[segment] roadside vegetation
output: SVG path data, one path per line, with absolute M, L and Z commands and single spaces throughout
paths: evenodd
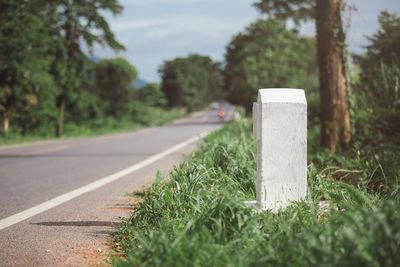
M 308 196 L 304 201 L 294 202 L 286 209 L 275 214 L 269 211 L 258 211 L 247 208 L 244 204 L 245 200 L 255 199 L 254 180 L 256 176 L 256 145 L 251 132 L 251 120 L 246 119 L 226 125 L 223 129 L 213 133 L 205 139 L 204 143 L 192 157 L 173 170 L 168 177 L 160 176 L 150 189 L 135 194 L 143 200 L 128 219 L 123 220 L 114 236 L 114 249 L 122 254 L 122 258 L 114 258 L 113 266 L 256 266 L 260 265 L 289 266 L 331 265 L 374 266 L 394 266 L 399 262 L 400 234 L 400 194 L 398 184 L 400 165 L 391 165 L 390 160 L 385 161 L 368 158 L 368 150 L 336 155 L 332 154 L 327 150 L 314 151 L 310 156 L 310 163 L 308 167 Z M 309 140 L 313 145 L 316 140 Z
M 135 103 L 136 106 L 133 108 L 132 115 L 122 116 L 117 119 L 111 116 L 107 117 L 94 119 L 80 122 L 67 121 L 64 126 L 62 138 L 66 138 L 87 137 L 120 133 L 125 132 L 132 132 L 147 127 L 163 125 L 179 118 L 186 117 L 188 113 L 177 107 L 173 108 L 157 107 L 144 105 L 140 103 Z M 0 137 L 0 145 L 8 145 L 26 143 L 57 138 L 56 134 L 55 127 L 50 129 L 44 128 L 31 131 L 27 134 L 21 128 L 13 127 L 7 136 Z

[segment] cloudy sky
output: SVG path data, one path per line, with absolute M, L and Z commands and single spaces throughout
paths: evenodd
M 252 6 L 255 0 L 119 0 L 124 7 L 123 13 L 116 17 L 106 14 L 107 19 L 118 40 L 125 45 L 127 50 L 118 54 L 128 59 L 139 70 L 139 77 L 148 81 L 160 81 L 158 70 L 163 61 L 185 56 L 192 52 L 210 56 L 213 60 L 223 61 L 226 46 L 234 35 L 241 31 L 248 25 L 259 17 L 260 13 Z M 348 44 L 352 52 L 362 53 L 367 42 L 365 35 L 372 35 L 378 28 L 377 16 L 383 9 L 400 14 L 400 0 L 347 0 L 348 3 L 355 6 L 357 10 L 351 14 L 351 26 L 348 39 Z M 110 50 L 97 47 L 93 53 L 101 58 L 117 56 Z M 300 32 L 304 35 L 315 35 L 315 26 L 310 23 L 303 26 Z

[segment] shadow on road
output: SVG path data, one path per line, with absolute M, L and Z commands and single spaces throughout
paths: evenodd
M 30 223 L 34 225 L 49 226 L 76 226 L 81 227 L 100 226 L 105 226 L 114 227 L 119 225 L 120 224 L 116 222 L 106 221 L 48 221 L 50 222 L 46 222 Z

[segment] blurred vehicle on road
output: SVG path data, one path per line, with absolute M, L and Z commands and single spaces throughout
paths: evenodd
M 221 120 L 224 119 L 225 115 L 225 110 L 223 109 L 219 109 L 218 114 L 218 115 Z
M 213 102 L 210 104 L 210 108 L 213 109 L 218 109 L 220 105 L 219 104 L 218 102 Z

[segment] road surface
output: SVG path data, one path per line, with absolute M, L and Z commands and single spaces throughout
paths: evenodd
M 85 265 L 97 264 L 99 259 L 104 256 L 104 242 L 112 231 L 118 216 L 128 216 L 131 209 L 126 193 L 142 189 L 150 185 L 158 169 L 165 174 L 175 165 L 182 161 L 184 154 L 190 154 L 196 147 L 195 137 L 218 127 L 222 122 L 217 116 L 217 110 L 207 110 L 165 126 L 150 128 L 135 132 L 102 137 L 56 141 L 41 142 L 27 145 L 0 147 L 0 266 L 24 266 Z M 233 107 L 227 107 L 227 118 L 232 115 Z

